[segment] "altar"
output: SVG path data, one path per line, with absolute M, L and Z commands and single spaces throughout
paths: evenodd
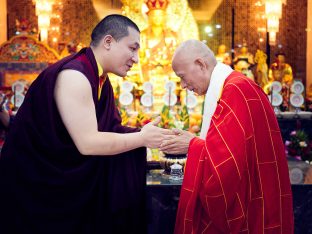
M 147 216 L 148 224 L 148 234 L 172 234 L 174 229 L 175 219 L 181 186 L 181 182 L 173 182 L 166 177 L 162 176 L 161 171 L 154 170 L 149 172 L 147 175 L 147 206 L 148 218 Z M 311 220 L 312 210 L 312 184 L 293 184 L 292 186 L 295 224 L 295 234 L 312 233 L 312 224 Z
M 156 162 L 148 162 L 147 183 L 147 194 L 146 196 L 148 217 L 147 215 L 148 225 L 148 234 L 156 234 L 160 233 L 165 234 L 172 234 L 174 229 L 175 220 L 179 199 L 182 180 L 178 181 L 170 180 L 169 175 L 164 174 L 160 164 Z M 293 199 L 294 216 L 295 226 L 295 234 L 308 233 L 312 233 L 312 225 L 311 221 L 312 209 L 312 185 L 310 180 L 305 177 L 312 175 L 312 165 L 297 159 L 292 156 L 288 156 L 288 163 Z M 284 143 L 289 139 L 290 135 L 293 131 L 303 130 L 310 136 L 312 136 L 312 112 L 304 112 L 296 114 L 293 112 L 282 112 L 277 118 L 280 128 Z

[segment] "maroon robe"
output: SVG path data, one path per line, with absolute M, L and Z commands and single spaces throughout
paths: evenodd
M 141 148 L 113 156 L 85 156 L 80 154 L 63 124 L 54 99 L 54 89 L 57 76 L 59 72 L 65 69 L 72 69 L 83 73 L 90 82 L 97 118 L 99 131 L 124 133 L 138 131 L 134 129 L 121 126 L 121 120 L 114 103 L 113 89 L 108 78 L 103 86 L 100 99 L 98 101 L 98 91 L 99 79 L 96 61 L 91 48 L 85 48 L 76 54 L 65 58 L 43 71 L 31 86 L 22 105 L 17 114 L 5 143 L 0 160 L 0 233 L 37 233 L 50 234 L 91 233 L 145 233 L 146 229 L 145 214 L 146 158 L 146 148 Z
M 225 81 L 223 91 L 214 114 L 205 141 L 195 137 L 190 144 L 176 221 L 175 234 L 207 233 L 211 234 L 228 233 L 250 233 L 254 234 L 261 233 L 291 234 L 294 230 L 292 203 L 292 196 L 287 164 L 284 147 L 276 117 L 266 95 L 257 84 L 237 72 L 233 72 Z

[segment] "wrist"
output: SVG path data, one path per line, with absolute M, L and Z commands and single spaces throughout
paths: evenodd
M 139 147 L 146 147 L 146 144 L 145 144 L 143 131 L 141 131 L 134 134 L 137 134 L 137 138 L 136 138 L 139 144 Z

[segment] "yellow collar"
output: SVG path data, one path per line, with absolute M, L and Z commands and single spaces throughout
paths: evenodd
M 103 74 L 103 69 L 101 65 L 96 61 L 98 70 L 98 75 L 100 78 Z
M 103 77 L 101 77 L 103 74 L 103 69 L 101 65 L 96 61 L 98 70 L 99 81 L 98 92 L 98 100 L 100 100 L 102 88 L 104 83 L 106 79 L 106 76 L 103 80 Z

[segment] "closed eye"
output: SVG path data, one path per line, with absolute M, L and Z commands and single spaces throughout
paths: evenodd
M 134 52 L 139 48 L 137 47 L 130 47 L 130 50 Z

